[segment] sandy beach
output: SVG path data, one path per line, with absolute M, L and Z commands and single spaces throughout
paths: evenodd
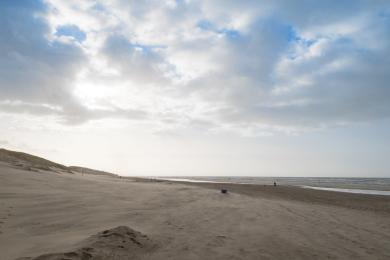
M 16 168 L 6 163 L 0 163 L 0 259 L 210 259 L 390 259 L 390 197 L 339 193 L 284 186 L 242 185 L 222 185 L 229 190 L 228 194 L 220 194 L 221 184 L 199 183 L 195 184 L 149 181 L 140 179 L 124 178 L 100 175 L 63 173 L 46 171 L 29 171 Z

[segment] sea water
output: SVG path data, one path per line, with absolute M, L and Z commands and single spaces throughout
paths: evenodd
M 305 188 L 309 188 L 343 192 L 380 195 L 390 195 L 390 178 L 343 178 L 321 177 L 244 177 L 232 176 L 228 177 L 206 176 L 208 177 L 200 176 L 187 176 L 185 177 L 173 177 L 157 178 L 160 179 L 164 179 L 174 181 L 204 182 L 223 183 L 255 184 L 266 185 L 271 185 L 275 182 L 280 185 L 287 185 L 300 186 Z

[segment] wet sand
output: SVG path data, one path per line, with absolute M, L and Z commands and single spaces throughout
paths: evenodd
M 49 254 L 36 259 L 62 259 L 54 257 L 66 257 L 70 259 L 101 259 L 108 255 L 115 259 L 390 259 L 390 197 L 318 191 L 286 186 L 240 185 L 232 184 L 152 182 L 140 179 L 50 172 L 46 171 L 33 172 L 13 168 L 0 162 L 0 258 L 5 260 L 26 257 L 33 257 Z M 220 194 L 221 186 L 229 190 L 228 194 Z

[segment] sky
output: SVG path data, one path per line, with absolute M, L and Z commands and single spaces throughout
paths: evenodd
M 0 147 L 32 153 L 68 165 L 78 165 L 110 171 L 121 175 L 162 176 L 186 175 L 239 176 L 319 176 L 342 177 L 390 177 L 390 2 L 386 0 L 333 0 L 315 1 L 265 0 L 261 1 L 205 0 L 130 1 L 120 0 L 19 0 L 1 0 L 0 6 Z

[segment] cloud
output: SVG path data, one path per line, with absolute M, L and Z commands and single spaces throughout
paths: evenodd
M 389 10 L 389 4 L 376 5 L 365 1 L 361 1 L 348 8 L 343 2 L 340 6 L 329 3 L 299 5 L 291 9 L 289 2 L 280 2 L 267 8 L 273 10 L 269 16 L 262 14 L 254 15 L 250 22 L 233 37 L 226 37 L 222 46 L 225 51 L 220 59 L 219 72 L 194 80 L 190 87 L 210 102 L 220 106 L 214 113 L 221 124 L 234 125 L 238 128 L 257 128 L 292 129 L 318 128 L 388 118 L 390 114 L 390 101 L 389 74 L 385 71 L 390 61 L 388 54 L 390 49 L 388 33 L 389 23 L 388 14 L 384 15 L 380 8 Z M 234 12 L 237 6 L 227 10 L 227 16 L 234 20 Z M 333 10 L 331 23 L 323 10 Z M 300 17 L 315 17 L 314 22 Z M 306 10 L 307 15 L 302 15 L 301 7 Z M 236 23 L 229 21 L 227 25 Z M 225 5 L 221 5 L 223 11 Z
M 0 51 L 3 58 L 0 62 L 0 110 L 9 113 L 30 113 L 36 115 L 56 115 L 65 124 L 79 124 L 92 120 L 111 118 L 140 119 L 155 123 L 158 132 L 162 128 L 170 131 L 202 125 L 199 131 L 214 131 L 232 129 L 241 133 L 263 134 L 270 131 L 296 131 L 384 119 L 390 117 L 390 94 L 388 69 L 390 61 L 390 5 L 385 1 L 332 1 L 316 2 L 279 0 L 275 1 L 149 1 L 145 2 L 123 1 L 85 1 L 77 6 L 75 1 L 46 0 L 21 4 L 13 1 L 2 1 L 1 16 L 2 21 Z
M 2 25 L 0 32 L 3 36 L 0 41 L 0 50 L 2 58 L 0 62 L 0 107 L 2 112 L 15 113 L 28 113 L 34 115 L 57 115 L 61 121 L 70 124 L 82 123 L 92 119 L 108 117 L 141 118 L 146 114 L 142 111 L 136 110 L 125 110 L 113 107 L 105 110 L 91 110 L 84 106 L 73 93 L 74 85 L 80 70 L 88 64 L 87 56 L 80 45 L 74 42 L 50 38 L 51 32 L 44 15 L 51 9 L 40 1 L 32 1 L 24 4 L 13 1 L 1 1 L 1 15 Z M 78 27 L 65 25 L 58 27 L 55 34 L 59 37 L 68 36 L 74 37 L 78 41 L 82 41 L 85 35 Z
M 43 104 L 29 103 L 17 101 L 4 101 L 0 103 L 0 111 L 13 114 L 28 114 L 38 116 L 57 116 L 58 120 L 56 121 L 69 125 L 76 125 L 84 123 L 90 120 L 94 120 L 106 118 L 117 118 L 137 120 L 142 120 L 148 118 L 148 113 L 142 110 L 132 109 L 123 109 L 111 106 L 109 109 L 88 109 L 88 108 L 76 103 L 66 107 L 67 110 L 64 113 L 64 108 L 60 106 L 55 106 L 48 104 Z
M 55 41 L 51 41 L 46 37 L 50 32 L 43 16 L 48 9 L 41 1 L 29 1 L 29 3 L 24 3 L 12 1 L 2 1 L 0 10 L 1 24 L 0 32 L 2 36 L 0 40 L 0 52 L 2 58 L 0 62 L 0 93 L 1 101 L 9 100 L 17 102 L 27 102 L 39 107 L 41 103 L 57 106 L 61 106 L 65 111 L 67 104 L 74 102 L 71 92 L 71 84 L 80 68 L 85 60 L 83 52 L 77 45 Z
M 133 43 L 123 35 L 114 34 L 109 36 L 105 41 L 101 53 L 103 55 L 108 59 L 108 66 L 118 70 L 126 79 L 138 84 L 158 83 L 160 84 L 165 82 L 164 69 L 168 66 L 163 58 L 156 52 L 162 47 L 154 46 L 150 46 Z

